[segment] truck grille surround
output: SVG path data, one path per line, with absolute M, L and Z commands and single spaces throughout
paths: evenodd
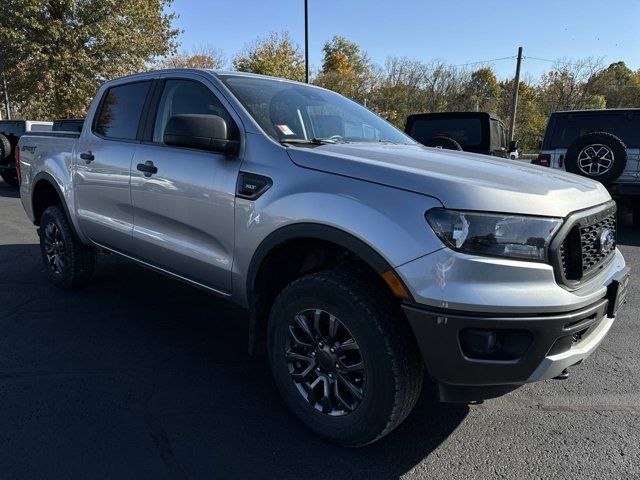
M 576 288 L 584 281 L 594 276 L 610 262 L 615 254 L 616 242 L 616 208 L 615 203 L 611 202 L 594 208 L 573 214 L 569 216 L 552 242 L 550 249 L 550 256 L 560 283 L 571 288 Z

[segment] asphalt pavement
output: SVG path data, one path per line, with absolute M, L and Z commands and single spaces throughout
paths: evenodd
M 620 228 L 619 244 L 633 273 L 627 302 L 600 349 L 564 381 L 552 380 L 525 386 L 503 397 L 471 406 L 439 405 L 424 394 L 411 416 L 394 432 L 376 444 L 358 449 L 344 449 L 327 443 L 308 432 L 286 409 L 271 379 L 266 357 L 247 357 L 247 315 L 243 310 L 204 292 L 138 267 L 114 256 L 101 256 L 92 286 L 75 292 L 61 292 L 46 281 L 34 227 L 24 215 L 17 192 L 0 181 L 0 480 L 27 479 L 250 479 L 254 478 L 347 479 L 427 478 L 432 479 L 566 479 L 621 479 L 640 478 L 640 229 L 633 229 L 625 217 Z

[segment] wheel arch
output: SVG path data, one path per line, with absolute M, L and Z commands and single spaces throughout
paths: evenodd
M 282 227 L 268 235 L 260 244 L 254 253 L 247 272 L 246 287 L 246 296 L 250 312 L 249 352 L 254 353 L 261 349 L 264 341 L 264 334 L 269 313 L 274 300 L 287 284 L 299 277 L 341 263 L 348 263 L 381 284 L 393 294 L 387 278 L 382 275 L 393 271 L 393 267 L 382 255 L 366 242 L 343 230 L 328 225 L 312 223 L 299 223 Z M 274 269 L 273 262 L 277 263 L 280 259 L 285 260 L 283 268 Z M 402 282 L 394 273 L 394 279 Z M 271 278 L 275 272 L 278 278 Z
M 60 204 L 68 220 L 73 232 L 77 235 L 77 232 L 64 196 L 58 183 L 51 174 L 44 172 L 40 172 L 33 178 L 33 187 L 31 193 L 31 206 L 35 225 L 39 225 L 41 217 L 47 207 L 54 205 Z

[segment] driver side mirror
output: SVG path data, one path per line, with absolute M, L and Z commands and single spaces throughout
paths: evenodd
M 509 153 L 514 152 L 518 149 L 519 145 L 519 142 L 516 140 L 511 140 L 509 143 L 508 151 Z
M 227 154 L 232 154 L 236 152 L 239 146 L 239 141 L 232 139 L 232 126 L 224 119 L 218 115 L 206 114 L 182 114 L 171 117 L 164 130 L 163 141 L 166 145 L 212 151 Z

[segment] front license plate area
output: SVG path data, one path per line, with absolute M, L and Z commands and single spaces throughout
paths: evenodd
M 624 304 L 628 290 L 628 286 L 630 275 L 630 271 L 629 267 L 627 267 L 615 275 L 611 283 L 608 287 L 608 292 L 607 297 L 609 301 L 607 316 L 614 317 L 621 305 Z

